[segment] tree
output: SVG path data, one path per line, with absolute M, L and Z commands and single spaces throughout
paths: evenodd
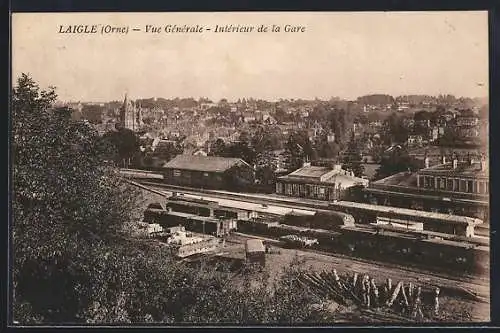
M 234 275 L 226 268 L 213 267 L 207 263 L 199 267 L 191 267 L 184 263 L 175 261 L 165 248 L 132 238 L 126 232 L 126 223 L 138 219 L 138 193 L 130 189 L 118 174 L 117 170 L 104 161 L 107 154 L 105 142 L 90 126 L 78 121 L 72 121 L 64 109 L 54 110 L 50 107 L 56 98 L 54 90 L 42 91 L 31 78 L 23 73 L 12 93 L 13 135 L 12 139 L 13 221 L 13 316 L 20 324 L 39 323 L 49 324 L 88 323 L 200 323 L 286 323 L 317 322 L 326 315 L 312 308 L 319 300 L 297 281 L 298 270 L 288 270 L 274 283 L 265 276 L 247 275 L 242 288 L 234 286 Z
M 384 178 L 399 172 L 404 172 L 409 170 L 414 171 L 418 169 L 418 163 L 413 159 L 409 155 L 407 151 L 403 148 L 397 146 L 389 152 L 385 152 L 382 156 L 379 169 L 378 168 L 374 177 L 375 180 Z
M 306 133 L 299 131 L 293 133 L 289 136 L 288 140 L 285 145 L 286 162 L 288 166 L 289 171 L 295 170 L 301 167 L 306 160 L 310 160 L 316 157 L 316 152 L 312 145 Z
M 114 242 L 121 233 L 122 221 L 131 220 L 134 211 L 136 194 L 121 181 L 116 172 L 108 167 L 104 161 L 106 147 L 96 131 L 84 123 L 72 121 L 65 109 L 54 110 L 50 108 L 56 99 L 54 89 L 40 90 L 37 84 L 28 76 L 23 73 L 12 93 L 12 153 L 13 163 L 12 168 L 13 194 L 12 200 L 14 261 L 13 270 L 14 308 L 21 311 L 14 314 L 16 320 L 27 322 L 39 320 L 46 322 L 78 322 L 82 310 L 88 307 L 92 298 L 88 288 L 92 288 L 92 282 L 100 279 L 100 275 L 93 275 L 90 261 L 96 251 L 102 254 L 101 247 Z
M 385 129 L 384 142 L 387 144 L 398 143 L 402 143 L 406 141 L 408 137 L 408 129 L 404 125 L 401 117 L 399 117 L 396 113 L 392 113 L 385 121 Z
M 336 142 L 340 145 L 342 149 L 347 141 L 348 141 L 350 132 L 349 133 L 349 129 L 352 128 L 353 121 L 347 111 L 343 109 L 329 113 L 328 118 L 328 123 L 330 124 L 330 128 L 335 134 Z
M 318 143 L 317 147 L 319 157 L 331 159 L 333 159 L 337 158 L 340 151 L 340 147 L 337 143 L 333 142 L 327 142 L 327 140 L 323 139 Z
M 353 172 L 356 177 L 362 177 L 364 173 L 364 167 L 362 163 L 362 155 L 355 140 L 352 138 L 348 145 L 348 147 L 344 153 L 343 165 L 343 169 L 349 170 Z
M 219 138 L 211 145 L 210 154 L 210 155 L 215 156 L 224 156 L 226 148 L 225 141 Z
M 126 167 L 130 164 L 130 159 L 139 151 L 140 143 L 139 139 L 135 133 L 131 130 L 126 128 L 119 128 L 115 131 L 108 132 L 103 135 L 103 139 L 110 144 L 114 149 L 114 153 L 110 156 L 118 163 Z

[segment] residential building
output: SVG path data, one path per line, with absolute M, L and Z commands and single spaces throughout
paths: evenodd
M 419 146 L 423 143 L 423 139 L 422 135 L 409 135 L 407 140 L 407 144 L 410 146 Z
M 480 127 L 479 116 L 470 110 L 466 110 L 459 115 L 455 118 L 455 132 L 459 138 L 468 139 L 478 138 L 480 135 Z

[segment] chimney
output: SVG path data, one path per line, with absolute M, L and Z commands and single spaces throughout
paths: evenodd
M 429 168 L 430 166 L 430 161 L 428 156 L 427 155 L 424 159 L 424 164 L 425 168 Z
M 453 162 L 453 169 L 456 169 L 458 166 L 458 161 L 457 157 L 454 157 Z

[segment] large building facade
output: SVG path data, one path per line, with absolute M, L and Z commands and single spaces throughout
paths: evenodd
M 414 173 L 404 172 L 371 183 L 369 187 L 364 190 L 367 198 L 371 203 L 452 214 L 475 217 L 479 218 L 488 223 L 489 215 L 489 180 L 488 165 L 484 159 L 480 161 L 468 160 L 462 161 L 454 160 L 431 166 L 427 165 L 422 169 Z

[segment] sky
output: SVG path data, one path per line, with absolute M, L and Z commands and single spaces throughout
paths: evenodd
M 408 94 L 450 94 L 468 97 L 486 97 L 488 93 L 488 12 L 372 12 L 228 13 L 12 13 L 12 74 L 13 84 L 20 73 L 29 73 L 41 87 L 55 86 L 60 99 L 66 101 L 91 101 L 100 102 L 123 99 L 125 92 L 133 99 L 156 97 L 170 98 L 181 97 L 206 97 L 216 101 L 222 98 L 232 100 L 249 97 L 276 100 L 281 98 L 326 99 L 333 97 L 351 99 L 368 94 L 389 94 L 394 96 Z M 223 26 L 227 24 L 250 26 L 305 26 L 305 32 L 282 32 L 219 33 L 214 31 L 216 25 Z M 77 24 L 129 27 L 129 34 L 59 34 L 60 27 Z M 167 25 L 197 25 L 212 29 L 201 33 L 150 33 L 144 31 L 147 24 L 163 28 Z M 142 29 L 134 32 L 132 28 Z

